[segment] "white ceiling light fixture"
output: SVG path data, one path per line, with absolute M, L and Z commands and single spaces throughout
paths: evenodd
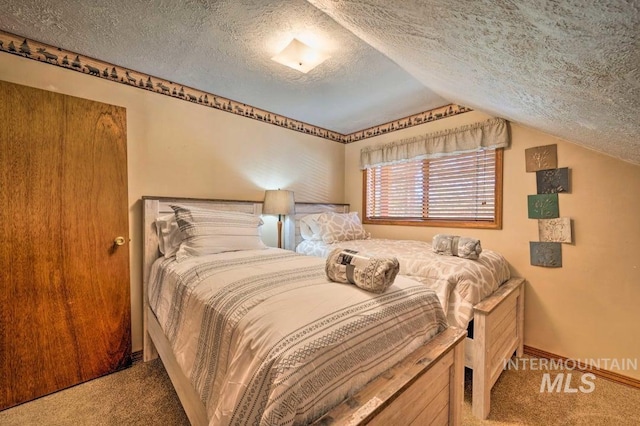
M 308 72 L 329 58 L 329 56 L 318 50 L 313 48 L 294 38 L 280 53 L 270 59 L 303 73 Z

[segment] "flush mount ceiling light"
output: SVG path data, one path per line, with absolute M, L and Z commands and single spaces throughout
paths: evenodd
M 294 38 L 279 54 L 270 59 L 301 72 L 306 73 L 320 64 L 330 57 Z

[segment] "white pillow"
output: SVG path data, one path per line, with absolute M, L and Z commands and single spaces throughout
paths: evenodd
M 261 238 L 261 226 L 263 222 L 259 216 L 241 212 L 219 211 L 200 208 L 176 205 L 172 205 L 178 225 L 184 237 L 176 254 L 176 259 L 180 261 L 188 257 L 220 253 L 230 251 L 265 249 L 266 247 Z
M 162 254 L 167 258 L 174 256 L 178 249 L 183 239 L 183 235 L 178 226 L 175 215 L 174 213 L 160 216 L 157 217 L 155 221 L 155 226 L 157 234 L 159 249 Z
M 358 216 L 357 212 L 343 213 L 325 212 L 320 215 L 317 221 L 320 225 L 320 233 L 322 241 L 326 243 L 332 243 L 342 241 L 347 241 L 361 239 L 367 239 L 371 236 L 363 227 Z
M 301 237 L 306 240 L 321 240 L 320 231 L 320 225 L 317 221 L 321 213 L 315 214 L 307 215 L 300 219 L 300 223 L 299 224 Z

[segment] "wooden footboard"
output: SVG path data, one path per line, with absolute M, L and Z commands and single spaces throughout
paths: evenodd
M 503 285 L 495 292 L 474 307 L 474 320 L 473 339 L 467 338 L 465 349 L 465 365 L 473 369 L 472 400 L 472 412 L 475 417 L 486 420 L 490 410 L 490 395 L 491 389 L 504 369 L 505 361 L 511 358 L 514 351 L 518 357 L 523 355 L 524 307 L 524 278 L 513 278 Z
M 354 395 L 346 400 L 314 423 L 320 425 L 427 425 L 457 425 L 461 423 L 461 409 L 463 402 L 464 348 L 464 338 L 466 334 L 463 330 L 448 328 L 419 349 Z
M 457 425 L 461 424 L 461 409 L 463 402 L 464 370 L 464 343 L 465 331 L 449 327 L 353 396 L 315 422 L 320 425 L 376 425 L 409 424 Z M 148 311 L 148 332 L 192 426 L 208 425 L 206 409 L 187 378 L 180 369 L 177 362 L 154 314 Z

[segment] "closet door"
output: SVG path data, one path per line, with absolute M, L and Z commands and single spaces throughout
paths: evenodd
M 0 410 L 120 369 L 130 364 L 131 352 L 129 256 L 126 141 L 126 112 L 123 108 L 0 81 Z

